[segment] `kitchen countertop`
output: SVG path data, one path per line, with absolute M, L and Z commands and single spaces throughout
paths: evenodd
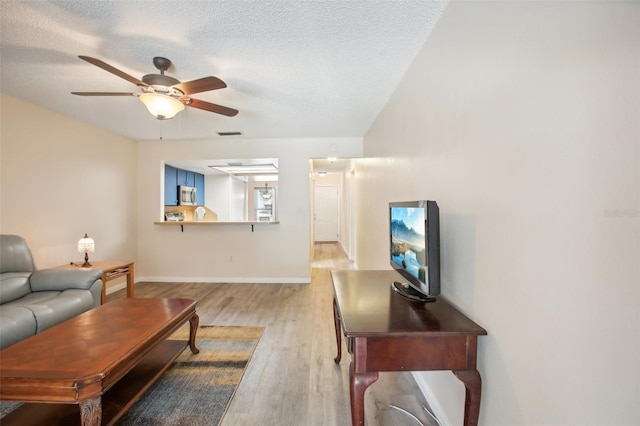
M 236 225 L 240 224 L 259 225 L 264 225 L 279 224 L 279 221 L 237 221 L 233 222 L 231 221 L 211 221 L 203 220 L 201 221 L 157 221 L 153 223 L 156 225 L 167 225 L 171 226 L 178 225 Z

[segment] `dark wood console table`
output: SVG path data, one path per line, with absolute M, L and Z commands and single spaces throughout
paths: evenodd
M 332 271 L 331 275 L 335 294 L 333 303 L 338 353 L 334 361 L 339 364 L 341 357 L 341 330 L 346 337 L 348 350 L 352 357 L 350 368 L 350 394 L 353 425 L 364 425 L 364 394 L 368 386 L 377 381 L 379 371 L 405 371 L 450 370 L 465 384 L 466 392 L 464 426 L 477 426 L 479 414 L 481 390 L 481 377 L 476 367 L 477 337 L 487 334 L 485 330 L 465 316 L 440 297 L 433 303 L 416 303 L 394 292 L 391 286 L 393 281 L 401 278 L 394 270 L 382 271 Z

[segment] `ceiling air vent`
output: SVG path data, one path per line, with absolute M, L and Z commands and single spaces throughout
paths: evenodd
M 218 135 L 221 136 L 238 136 L 242 135 L 242 133 L 237 131 L 233 131 L 235 132 L 218 132 Z

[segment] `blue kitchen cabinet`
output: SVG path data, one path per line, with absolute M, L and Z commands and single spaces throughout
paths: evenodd
M 177 184 L 180 185 L 186 185 L 186 170 L 178 169 L 177 170 Z
M 204 175 L 199 173 L 194 173 L 195 181 L 196 195 L 197 201 L 197 205 L 202 206 L 204 205 L 205 197 L 205 193 L 204 195 L 205 188 Z
M 178 183 L 178 185 L 188 186 L 193 187 L 195 187 L 195 173 L 191 171 L 181 169 L 177 169 Z
M 180 186 L 188 186 L 197 188 L 197 205 L 204 205 L 204 175 L 195 172 L 173 167 L 169 165 L 165 165 L 165 182 L 164 193 L 165 205 L 174 206 L 179 205 L 178 188 Z
M 178 169 L 169 165 L 165 165 L 165 172 L 164 195 L 164 204 L 170 206 L 178 206 Z

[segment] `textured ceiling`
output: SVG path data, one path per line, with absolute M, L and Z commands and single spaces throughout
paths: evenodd
M 0 90 L 5 93 L 134 139 L 183 139 L 219 137 L 217 132 L 240 131 L 246 137 L 346 137 L 364 135 L 388 99 L 446 6 L 445 1 L 406 0 L 262 1 L 11 1 L 1 0 L 0 5 Z M 154 56 L 165 56 L 174 63 L 166 73 L 184 82 L 211 75 L 226 81 L 228 88 L 198 94 L 193 97 L 240 110 L 236 117 L 227 117 L 189 107 L 172 120 L 159 121 L 152 117 L 136 97 L 82 97 L 71 95 L 71 91 L 138 91 L 135 85 L 79 59 L 78 55 L 94 56 L 136 78 L 157 72 L 151 61 Z

